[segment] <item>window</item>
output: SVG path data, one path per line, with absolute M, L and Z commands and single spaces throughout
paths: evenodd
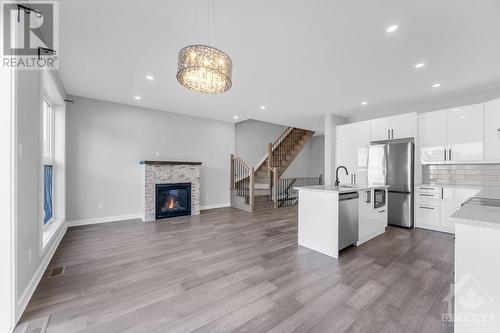
M 54 108 L 44 97 L 42 100 L 42 123 L 43 128 L 42 130 L 43 152 L 43 208 L 44 212 L 43 217 L 43 224 L 46 225 L 53 220 L 54 202 L 54 160 L 55 162 L 54 149 L 55 134 L 54 127 Z

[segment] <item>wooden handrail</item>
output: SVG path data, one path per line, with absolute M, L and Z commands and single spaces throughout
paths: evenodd
M 278 138 L 272 145 L 272 151 L 274 151 L 285 138 L 293 131 L 294 127 L 288 127 Z
M 236 156 L 232 155 L 232 158 L 237 160 L 242 164 L 248 169 L 249 169 L 250 171 L 251 167 L 249 167 L 247 163 L 242 160 L 239 156 Z

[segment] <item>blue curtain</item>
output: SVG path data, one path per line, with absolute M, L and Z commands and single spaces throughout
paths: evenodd
M 53 166 L 49 165 L 44 165 L 44 221 L 44 225 L 48 223 L 51 219 L 53 215 Z

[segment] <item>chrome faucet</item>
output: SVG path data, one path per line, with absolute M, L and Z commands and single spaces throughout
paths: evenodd
M 349 175 L 347 168 L 344 166 L 340 166 L 336 168 L 335 176 L 336 174 L 335 186 L 339 186 L 340 185 L 339 176 L 338 178 L 338 173 L 339 169 L 344 169 L 347 176 L 348 175 Z

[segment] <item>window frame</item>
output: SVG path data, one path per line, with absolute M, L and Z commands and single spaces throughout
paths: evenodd
M 39 116 L 38 121 L 39 127 L 38 156 L 39 178 L 38 185 L 39 215 L 38 219 L 39 241 L 39 249 L 38 253 L 40 258 L 45 255 L 57 239 L 63 235 L 63 229 L 66 228 L 66 155 L 66 116 L 65 93 L 58 80 L 57 75 L 47 70 L 40 70 Z M 44 164 L 52 165 L 52 216 L 48 223 L 44 223 L 45 214 L 44 209 Z M 44 140 L 43 136 L 44 124 L 43 116 L 44 100 L 48 104 L 52 106 L 50 121 L 52 133 L 51 132 L 50 153 L 46 158 L 44 152 Z
M 56 170 L 55 153 L 55 110 L 54 106 L 46 95 L 42 95 L 41 99 L 42 107 L 42 157 L 41 170 L 42 176 L 41 180 L 42 186 L 42 219 L 41 223 L 44 230 L 49 227 L 56 220 L 55 207 L 55 177 Z M 49 221 L 45 224 L 45 212 L 44 208 L 45 196 L 45 166 L 52 166 L 52 198 L 51 202 L 52 206 L 52 216 Z M 48 130 L 48 144 L 49 156 L 46 156 L 45 151 L 45 130 L 46 126 Z M 46 108 L 48 111 L 48 116 L 46 120 L 45 116 Z

